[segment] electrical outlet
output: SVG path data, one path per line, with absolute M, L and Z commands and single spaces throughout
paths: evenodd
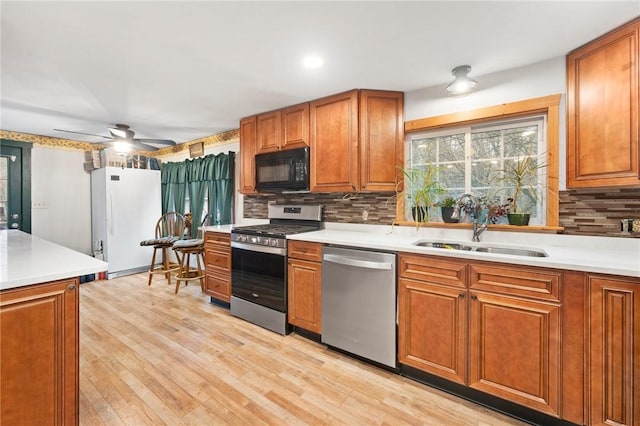
M 633 219 L 631 222 L 630 229 L 631 227 L 630 231 L 634 233 L 640 233 L 640 219 Z
M 32 202 L 32 209 L 47 209 L 48 207 L 48 203 L 46 202 L 40 201 L 42 202 Z
M 363 221 L 367 221 L 368 219 L 368 211 L 364 210 L 362 212 L 362 219 Z

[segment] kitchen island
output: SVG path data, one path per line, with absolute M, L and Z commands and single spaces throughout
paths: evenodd
M 0 424 L 46 424 L 73 425 L 78 423 L 79 367 L 79 277 L 107 270 L 107 263 L 17 230 L 0 230 L 0 325 L 1 329 L 0 356 L 2 362 L 0 368 Z

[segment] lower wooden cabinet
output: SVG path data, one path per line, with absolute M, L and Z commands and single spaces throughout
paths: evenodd
M 560 305 L 493 294 L 472 292 L 470 296 L 469 339 L 469 374 L 468 385 L 473 388 L 554 416 L 560 416 L 560 369 L 561 365 L 560 352 Z
M 557 418 L 563 418 L 563 406 L 567 405 L 567 420 L 583 423 L 583 384 L 575 374 L 584 364 L 584 352 L 581 338 L 584 334 L 584 293 L 573 310 L 562 305 L 562 295 L 580 295 L 579 288 L 584 282 L 582 273 L 568 273 L 568 291 L 562 291 L 564 272 L 549 269 L 400 253 L 398 259 L 399 291 L 399 363 Z M 563 312 L 574 329 L 563 329 Z M 564 359 L 563 354 L 571 353 L 573 357 Z M 577 347 L 578 353 L 570 352 Z
M 205 236 L 205 251 L 204 255 L 205 269 L 205 294 L 229 304 L 231 296 L 231 258 L 230 235 L 226 233 L 206 231 Z
M 614 277 L 591 274 L 588 276 L 589 296 L 589 361 L 588 370 L 590 379 L 589 388 L 589 402 L 588 425 L 640 425 L 640 279 Z
M 77 279 L 70 279 L 0 292 L 0 377 L 0 425 L 77 425 L 79 408 L 79 294 Z
M 322 285 L 321 262 L 322 244 L 297 241 L 289 241 L 288 254 L 288 322 L 293 325 L 321 335 L 321 321 Z

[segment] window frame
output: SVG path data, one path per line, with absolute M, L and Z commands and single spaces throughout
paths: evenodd
M 472 110 L 413 120 L 404 122 L 405 136 L 420 132 L 444 130 L 452 130 L 459 127 L 472 127 L 484 123 L 520 118 L 537 114 L 546 114 L 546 184 L 546 225 L 525 227 L 531 230 L 563 230 L 559 225 L 559 198 L 558 185 L 559 165 L 558 161 L 559 149 L 559 119 L 561 94 L 547 96 L 486 107 Z M 413 222 L 404 222 L 404 193 L 397 196 L 396 215 L 399 223 L 413 224 Z M 523 228 L 507 225 L 498 225 L 510 228 Z

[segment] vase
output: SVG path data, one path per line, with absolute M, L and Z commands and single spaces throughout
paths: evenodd
M 510 213 L 508 214 L 507 215 L 509 224 L 511 225 L 522 226 L 526 226 L 529 224 L 530 214 L 526 213 Z
M 460 220 L 458 218 L 454 219 L 451 217 L 454 211 L 455 207 L 447 207 L 443 206 L 439 208 L 441 209 L 441 215 L 444 222 L 447 223 L 456 223 Z

